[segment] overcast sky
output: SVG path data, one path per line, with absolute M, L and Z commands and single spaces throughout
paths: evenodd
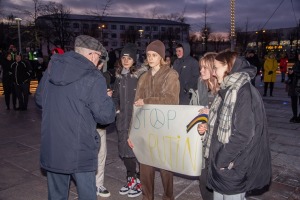
M 191 24 L 191 31 L 199 31 L 204 24 L 204 8 L 207 4 L 207 24 L 211 27 L 213 32 L 219 31 L 228 32 L 230 25 L 230 0 L 112 0 L 109 12 L 109 16 L 120 16 L 152 18 L 154 9 L 157 15 L 168 15 L 172 13 L 182 13 L 185 7 L 185 13 L 186 23 Z M 236 26 L 245 31 L 246 23 L 248 20 L 248 29 L 252 30 L 277 28 L 295 27 L 300 18 L 300 0 L 236 0 L 235 12 Z M 76 14 L 87 14 L 89 10 L 96 10 L 97 6 L 101 10 L 105 1 L 107 0 L 52 0 L 61 3 L 71 9 L 71 13 Z M 33 4 L 33 0 L 0 0 L 1 2 L 2 13 L 8 14 L 11 13 L 15 16 L 21 15 L 19 11 L 25 9 L 31 10 Z M 280 6 L 273 16 L 271 16 L 279 5 Z M 44 2 L 43 0 L 39 2 Z

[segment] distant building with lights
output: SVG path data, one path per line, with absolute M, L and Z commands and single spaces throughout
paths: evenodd
M 99 39 L 106 48 L 108 50 L 122 48 L 127 42 L 135 43 L 140 50 L 144 50 L 149 43 L 154 40 L 159 39 L 165 43 L 167 49 L 174 49 L 176 42 L 184 42 L 188 41 L 189 33 L 189 25 L 184 23 L 169 20 L 161 19 L 132 18 L 130 17 L 113 17 L 107 16 L 103 17 L 88 15 L 69 14 L 64 20 L 63 28 L 72 34 L 68 35 L 70 39 L 65 41 L 65 49 L 68 50 L 73 49 L 75 37 L 82 34 L 86 34 Z M 36 23 L 41 25 L 45 24 L 49 27 L 57 28 L 59 22 L 53 23 L 54 15 L 39 16 Z M 42 43 L 44 53 L 49 46 L 49 41 L 43 39 Z M 56 43 L 55 37 L 59 37 L 53 33 L 50 37 L 54 37 L 51 39 Z
M 271 51 L 277 53 L 286 52 L 289 57 L 294 57 L 295 53 L 300 50 L 300 27 L 292 27 L 290 28 L 267 29 L 264 30 L 247 32 L 239 32 L 237 35 L 237 41 L 241 46 L 245 43 L 245 50 L 250 49 L 255 50 L 261 57 Z

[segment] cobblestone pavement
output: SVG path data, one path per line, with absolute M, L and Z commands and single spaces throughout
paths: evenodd
M 0 96 L 0 200 L 43 200 L 47 199 L 47 189 L 46 178 L 39 165 L 40 141 L 40 130 L 41 114 L 39 110 L 35 107 L 32 96 L 30 96 L 28 111 L 23 111 L 5 110 L 4 96 Z M 273 174 L 272 183 L 267 191 L 262 194 L 258 193 L 252 193 L 246 199 L 257 200 L 289 200 L 300 199 L 300 124 L 293 124 L 288 122 L 291 117 L 290 99 L 285 91 L 285 84 L 277 82 L 274 89 L 274 97 L 263 97 L 267 113 L 270 138 L 270 143 L 272 154 L 272 160 Z M 125 168 L 117 153 L 117 138 L 113 124 L 108 128 L 107 139 L 108 152 L 105 173 L 105 185 L 112 194 L 107 200 L 117 200 L 128 199 L 128 197 L 119 195 L 118 191 L 125 183 Z M 180 175 L 175 175 L 174 180 L 174 195 L 176 200 L 187 200 L 202 199 L 199 189 L 199 183 L 197 177 L 187 177 Z M 159 174 L 157 172 L 155 182 L 155 199 L 161 199 L 163 191 Z M 69 199 L 77 199 L 76 187 L 71 183 Z M 263 84 L 257 79 L 257 87 L 261 92 Z M 136 198 L 137 200 L 142 199 L 141 196 Z

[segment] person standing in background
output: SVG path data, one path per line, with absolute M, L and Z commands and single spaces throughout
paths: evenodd
M 280 61 L 280 65 L 279 63 L 280 67 L 281 77 L 281 82 L 285 82 L 285 76 L 287 72 L 287 68 L 288 60 L 286 53 L 282 53 L 281 56 Z
M 7 110 L 10 110 L 10 101 L 12 95 L 12 104 L 14 109 L 16 109 L 16 94 L 14 85 L 14 81 L 12 69 L 12 64 L 13 62 L 11 53 L 7 53 L 5 57 L 2 61 L 1 63 L 2 69 L 2 80 L 4 93 L 5 97 L 5 101 L 7 108 Z
M 31 69 L 27 66 L 23 60 L 22 62 L 22 57 L 21 53 L 18 53 L 16 56 L 16 61 L 11 65 L 14 83 L 14 85 L 19 104 L 19 108 L 15 108 L 18 110 L 24 111 L 27 110 L 28 100 L 30 83 L 31 73 Z
M 268 86 L 270 86 L 270 95 L 272 98 L 273 94 L 274 84 L 276 80 L 276 71 L 278 67 L 278 63 L 276 59 L 275 58 L 275 54 L 271 52 L 267 58 L 266 59 L 264 63 L 264 73 L 263 77 L 264 83 L 264 92 L 263 96 L 266 96 L 267 94 Z
M 188 105 L 190 104 L 191 96 L 190 89 L 191 89 L 195 91 L 197 89 L 197 85 L 199 76 L 199 70 L 198 61 L 191 56 L 190 55 L 190 45 L 187 43 L 181 43 L 183 44 L 178 44 L 176 47 L 176 52 L 177 58 L 174 62 L 173 65 L 173 69 L 177 71 L 179 75 L 180 87 L 180 105 Z

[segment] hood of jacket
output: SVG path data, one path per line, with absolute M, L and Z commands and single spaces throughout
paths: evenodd
M 190 56 L 190 47 L 189 43 L 184 42 L 180 44 L 183 46 L 183 57 L 180 59 L 183 59 L 189 56 Z
M 232 74 L 238 72 L 244 72 L 248 73 L 248 74 L 252 80 L 256 75 L 257 73 L 257 68 L 253 65 L 250 64 L 245 58 L 241 57 L 237 57 L 236 59 L 233 67 L 229 74 Z
M 73 51 L 71 51 L 61 55 L 59 54 L 54 54 L 51 58 L 51 60 L 48 67 L 49 69 L 48 74 L 49 72 L 49 81 L 53 84 L 58 86 L 62 86 L 67 85 L 74 82 L 78 80 L 87 74 L 92 70 L 97 70 L 93 63 L 83 56 Z

